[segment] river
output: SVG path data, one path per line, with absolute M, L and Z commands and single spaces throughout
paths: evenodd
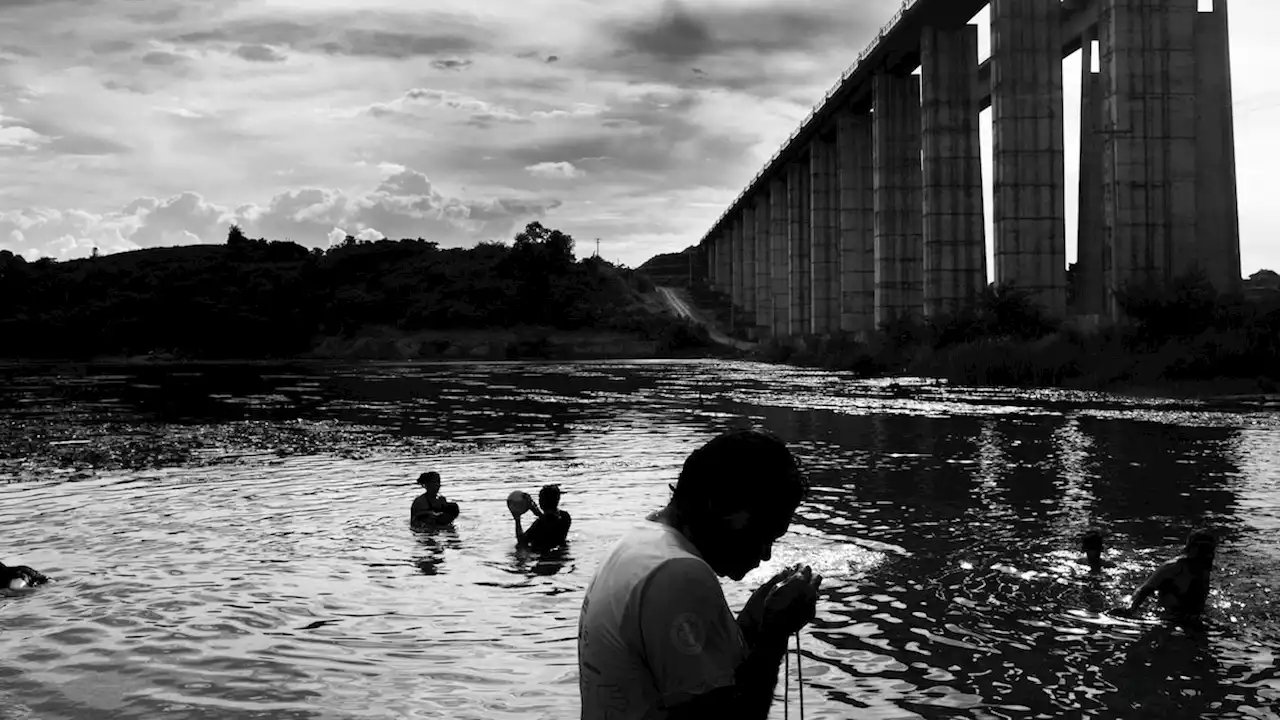
M 723 428 L 753 423 L 781 434 L 800 456 L 814 489 L 771 561 L 725 591 L 736 610 L 756 583 L 781 566 L 805 560 L 826 577 L 815 624 L 802 635 L 801 690 L 794 655 L 789 663 L 787 714 L 810 718 L 1275 717 L 1280 700 L 1280 412 L 1075 392 L 963 388 L 925 381 L 858 380 L 842 373 L 725 361 L 311 365 L 31 366 L 0 370 L 0 561 L 33 565 L 57 581 L 36 591 L 0 592 L 0 718 L 577 718 L 576 622 L 583 592 L 602 553 L 647 512 L 664 504 L 684 456 Z M 1188 630 L 1106 616 L 1200 523 L 1222 536 L 1205 628 Z M 516 552 L 505 496 L 559 482 L 574 523 L 567 552 L 542 558 Z M 415 535 L 406 520 L 419 472 L 439 470 L 445 495 L 463 508 L 454 529 Z M 1109 529 L 1106 572 L 1089 578 L 1074 540 L 1091 522 Z

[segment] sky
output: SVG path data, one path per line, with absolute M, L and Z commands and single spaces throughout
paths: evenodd
M 594 252 L 634 268 L 653 255 L 694 245 L 899 7 L 899 0 L 426 0 L 0 0 L 0 247 L 26 256 L 63 259 L 149 247 L 224 242 L 229 224 L 239 223 L 248 235 L 324 248 L 344 237 L 421 237 L 451 247 L 511 237 L 533 219 L 574 235 L 579 257 Z M 1280 19 L 1276 0 L 1232 0 L 1231 23 L 1243 269 L 1280 268 L 1280 221 L 1270 211 L 1280 153 L 1280 75 L 1270 36 Z M 1079 64 L 1066 61 L 1068 238 L 1074 238 Z

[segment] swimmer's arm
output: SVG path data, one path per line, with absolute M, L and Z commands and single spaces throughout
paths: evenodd
M 514 516 L 515 534 L 517 541 L 517 546 L 523 547 L 527 545 L 527 533 L 523 528 L 520 516 Z
M 1135 593 L 1127 610 L 1129 613 L 1136 612 L 1145 601 L 1157 590 L 1160 585 L 1172 577 L 1177 571 L 1176 563 L 1166 563 L 1153 573 L 1141 587 Z

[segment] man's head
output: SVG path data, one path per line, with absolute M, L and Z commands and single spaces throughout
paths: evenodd
M 418 482 L 428 493 L 435 494 L 440 490 L 441 484 L 441 479 L 439 473 L 432 471 L 420 474 Z
M 1191 531 L 1188 536 L 1184 552 L 1189 559 L 1200 562 L 1212 564 L 1216 554 L 1217 538 L 1212 532 L 1206 529 L 1196 529 Z
M 770 433 L 758 430 L 735 430 L 719 435 L 691 453 L 684 463 L 670 504 L 678 523 L 716 573 L 738 580 L 770 557 L 773 543 L 787 531 L 792 516 L 809 487 L 793 455 L 782 441 Z
M 561 491 L 558 485 L 552 484 L 543 486 L 539 492 L 538 501 L 539 505 L 544 512 L 554 512 L 558 509 L 558 505 L 561 497 Z

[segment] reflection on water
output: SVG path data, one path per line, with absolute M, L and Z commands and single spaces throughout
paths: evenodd
M 669 497 L 668 487 L 687 453 L 719 429 L 753 422 L 771 428 L 795 447 L 813 480 L 814 492 L 770 562 L 725 591 L 737 607 L 758 581 L 791 562 L 807 561 L 826 577 L 818 620 L 802 639 L 806 717 L 949 718 L 1130 717 L 1272 717 L 1280 698 L 1280 623 L 1273 589 L 1280 574 L 1280 417 L 1267 411 L 1054 391 L 1014 392 L 918 382 L 855 381 L 839 373 L 723 362 L 598 362 L 590 363 L 16 369 L 0 372 L 0 483 L 0 557 L 32 565 L 59 580 L 45 589 L 0 597 L 0 718 L 123 717 L 574 717 L 577 711 L 576 622 L 583 589 L 608 544 Z M 1200 522 L 1224 533 L 1210 610 L 1202 628 L 1106 616 Z M 559 482 L 574 523 L 568 547 L 547 556 L 516 549 L 506 495 Z M 440 470 L 445 494 L 463 509 L 453 526 L 412 533 L 406 523 L 419 471 Z M 1092 576 L 1073 544 L 1077 533 L 1094 522 L 1110 529 L 1104 572 Z

